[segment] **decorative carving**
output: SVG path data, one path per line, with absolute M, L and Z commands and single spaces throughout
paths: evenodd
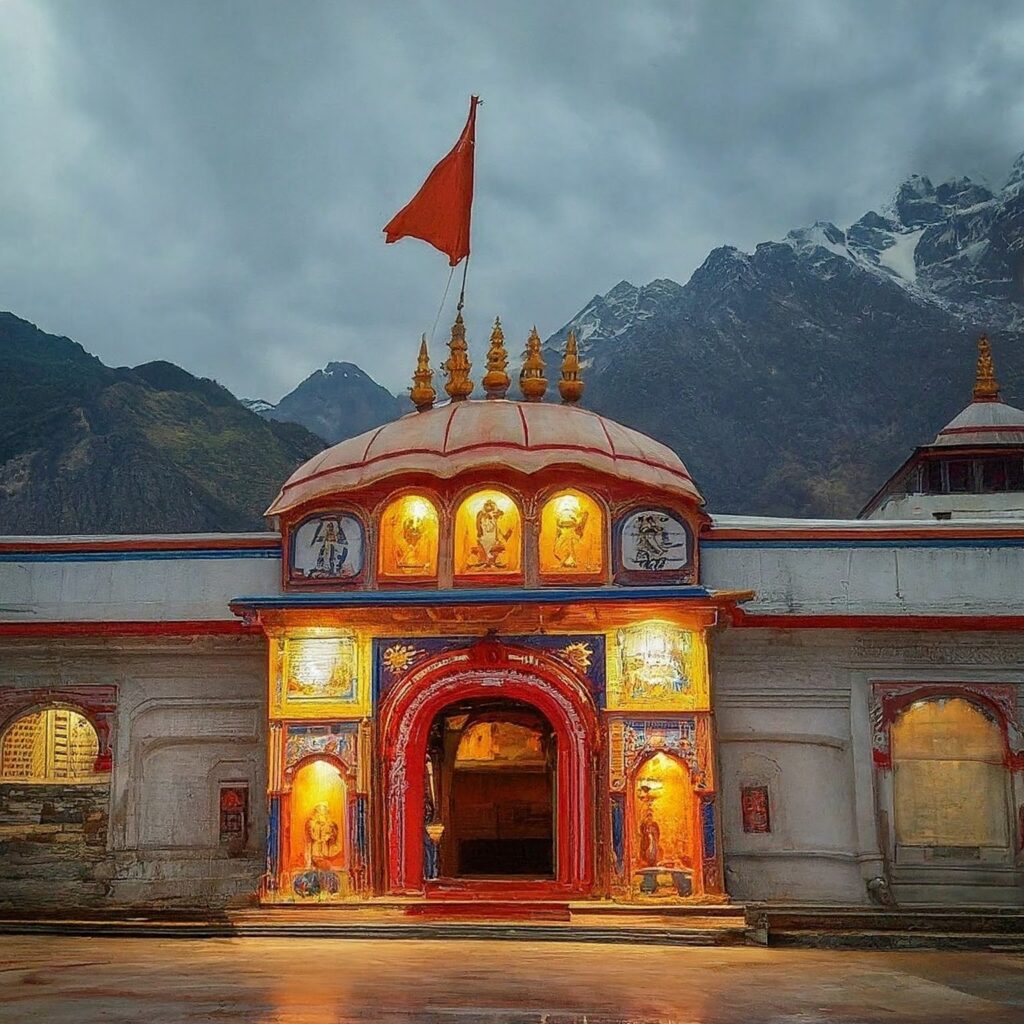
M 335 722 L 333 723 L 297 724 L 288 725 L 285 744 L 285 771 L 290 772 L 296 764 L 310 756 L 327 755 L 343 763 L 351 771 L 357 763 L 357 723 Z
M 578 348 L 575 330 L 570 328 L 567 337 L 564 357 L 561 366 L 561 378 L 558 384 L 559 393 L 564 404 L 576 404 L 582 396 L 584 388 L 584 383 L 581 377 L 581 369 L 578 354 Z
M 990 344 L 986 335 L 982 334 L 978 340 L 978 355 L 975 384 L 973 390 L 973 402 L 998 402 L 1000 398 L 999 387 L 996 379 Z
M 482 380 L 482 384 L 488 398 L 493 399 L 504 398 L 510 386 L 510 380 L 506 370 L 508 360 L 500 318 L 496 317 L 490 339 L 490 344 L 487 356 L 487 371 Z
M 542 401 L 547 388 L 548 382 L 544 376 L 545 363 L 541 351 L 541 341 L 535 325 L 529 335 L 526 347 L 526 354 L 522 367 L 520 377 L 520 387 L 524 398 L 528 401 Z
M 447 375 L 445 389 L 453 402 L 464 400 L 472 394 L 474 385 L 469 375 L 471 370 L 465 333 L 465 327 L 461 311 L 459 311 L 451 330 L 451 337 L 448 344 L 450 353 L 448 358 L 442 366 Z
M 411 400 L 418 412 L 423 412 L 432 408 L 436 399 L 436 392 L 433 386 L 433 372 L 430 366 L 426 335 L 422 334 L 416 369 L 413 375 L 413 384 L 409 391 Z

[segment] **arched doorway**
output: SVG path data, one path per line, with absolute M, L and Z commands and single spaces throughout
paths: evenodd
M 433 851 L 428 847 L 427 877 L 446 879 L 511 878 L 553 879 L 555 866 L 554 791 L 558 744 L 551 723 L 527 702 L 502 699 L 477 699 L 450 704 L 436 715 L 430 734 L 427 759 L 428 838 L 433 831 L 438 837 Z
M 596 709 L 584 683 L 565 665 L 539 652 L 487 641 L 456 652 L 446 652 L 416 667 L 384 698 L 381 715 L 384 768 L 384 838 L 387 852 L 385 888 L 392 893 L 423 892 L 431 878 L 452 870 L 463 885 L 485 887 L 497 878 L 537 890 L 571 894 L 590 893 L 594 882 L 594 778 L 598 737 Z M 523 747 L 517 768 L 514 758 L 505 766 L 472 755 L 503 739 Z M 537 776 L 517 809 L 504 773 Z M 551 836 L 548 841 L 545 823 L 545 786 L 550 786 Z M 458 746 L 466 739 L 461 768 Z M 443 739 L 448 728 L 459 736 Z

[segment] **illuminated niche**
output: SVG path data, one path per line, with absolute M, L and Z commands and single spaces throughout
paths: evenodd
M 437 575 L 439 539 L 439 519 L 437 509 L 427 497 L 416 494 L 408 494 L 395 499 L 388 504 L 381 518 L 378 564 L 380 576 L 399 578 L 433 577 Z
M 594 575 L 601 572 L 603 565 L 603 547 L 604 523 L 601 510 L 596 501 L 582 492 L 571 490 L 557 494 L 547 501 L 542 510 L 539 550 L 539 567 L 542 574 Z
M 52 782 L 86 783 L 106 778 L 107 773 L 96 773 L 94 767 L 99 751 L 99 741 L 94 727 L 84 716 L 72 710 L 61 708 L 50 708 L 21 716 L 11 724 L 0 740 L 0 780 L 43 783 Z
M 347 786 L 338 768 L 327 760 L 315 759 L 296 771 L 292 784 L 287 849 L 287 868 L 293 877 L 293 892 L 300 897 L 325 897 L 343 894 L 347 888 L 347 879 L 341 872 L 347 864 Z
M 694 795 L 688 771 L 678 760 L 660 751 L 648 758 L 638 769 L 633 789 L 633 829 L 634 869 L 692 869 L 694 842 Z
M 495 576 L 517 574 L 522 572 L 522 524 L 518 506 L 508 495 L 498 490 L 489 489 L 476 492 L 463 501 L 456 514 L 454 555 L 455 575 L 476 576 Z

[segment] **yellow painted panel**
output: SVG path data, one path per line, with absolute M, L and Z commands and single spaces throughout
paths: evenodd
M 398 579 L 433 577 L 438 573 L 439 517 L 435 505 L 424 495 L 408 494 L 397 498 L 388 505 L 381 518 L 378 563 L 380 576 Z
M 667 622 L 651 621 L 623 628 L 609 638 L 607 707 L 609 711 L 635 710 L 640 711 L 682 711 L 705 710 L 710 708 L 706 644 L 702 631 L 684 629 Z

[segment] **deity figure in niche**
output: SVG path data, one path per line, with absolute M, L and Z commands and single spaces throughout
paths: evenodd
M 565 569 L 573 569 L 577 567 L 579 549 L 584 536 L 590 512 L 581 508 L 580 503 L 571 496 L 560 500 L 556 506 L 555 518 L 556 532 L 553 549 L 554 554 L 559 566 Z
M 330 817 L 328 803 L 318 803 L 307 819 L 305 826 L 307 868 L 327 869 L 331 867 L 331 861 L 340 853 L 340 832 L 338 824 Z
M 674 550 L 686 545 L 674 540 L 666 527 L 670 521 L 668 516 L 657 513 L 646 513 L 637 517 L 636 526 L 636 536 L 638 561 L 648 564 L 655 562 L 663 563 L 673 556 Z
M 654 817 L 653 804 L 657 797 L 650 786 L 641 784 L 639 788 L 638 800 L 643 804 L 644 808 L 639 826 L 639 857 L 642 865 L 646 867 L 654 867 L 659 864 L 661 856 L 661 829 Z
M 476 516 L 476 543 L 473 550 L 479 560 L 471 567 L 477 569 L 504 569 L 507 565 L 500 559 L 506 550 L 506 545 L 513 533 L 513 527 L 503 531 L 501 524 L 504 513 L 493 499 L 487 499 Z
M 348 558 L 348 541 L 341 523 L 338 517 L 329 516 L 322 519 L 318 523 L 310 546 L 318 546 L 316 564 L 311 576 L 333 577 L 341 575 Z

